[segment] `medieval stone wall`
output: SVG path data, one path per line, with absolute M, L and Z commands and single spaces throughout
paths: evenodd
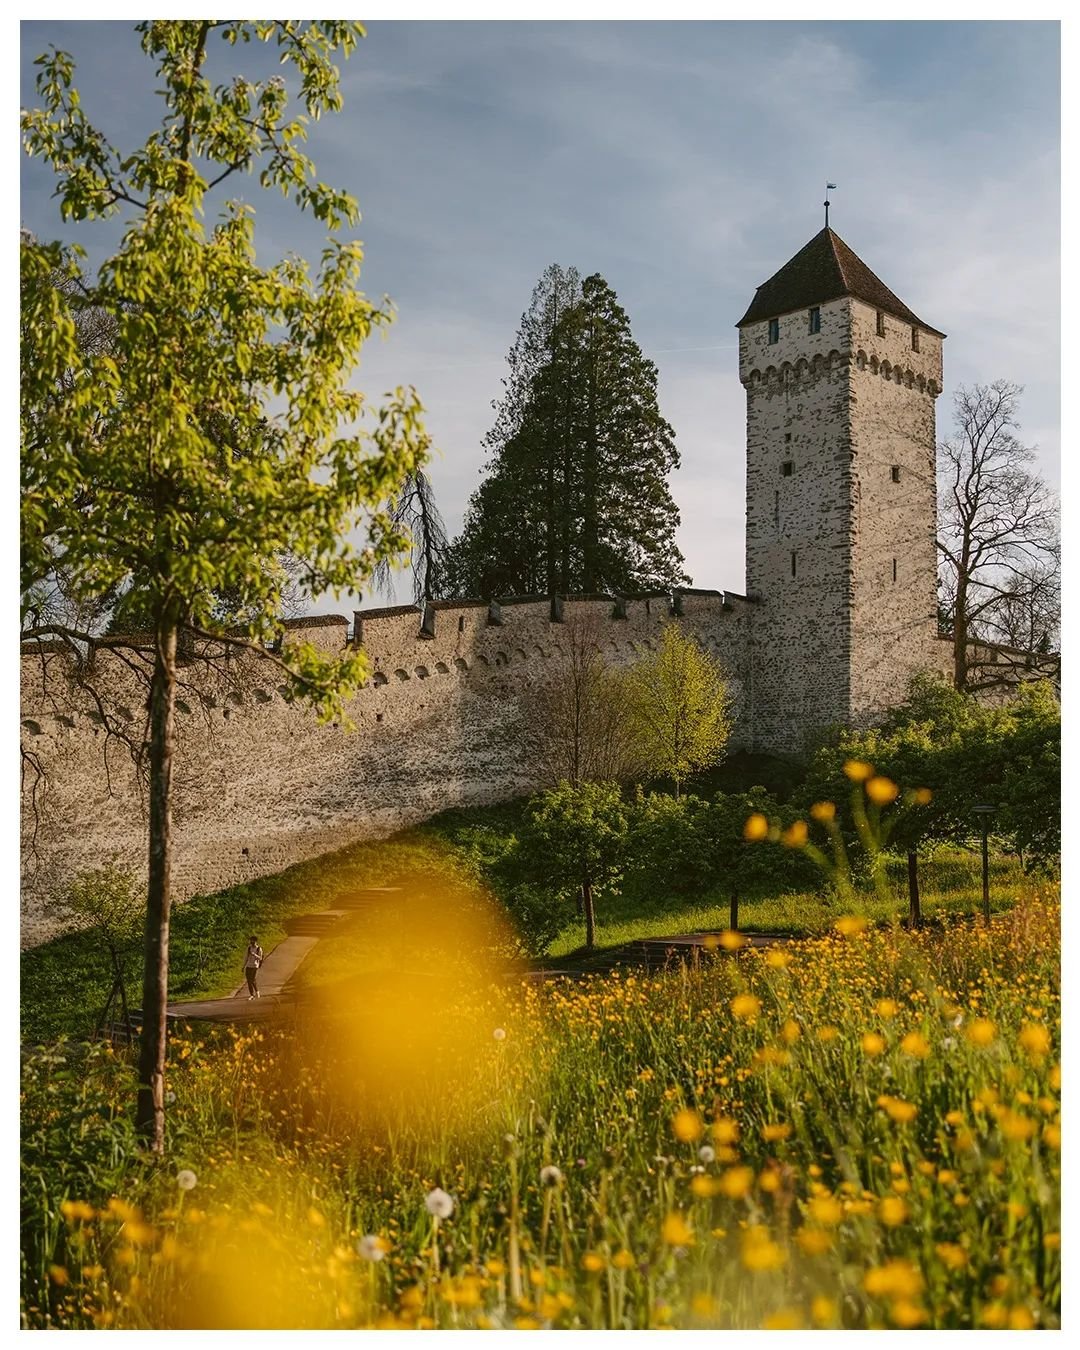
M 211 672 L 195 661 L 182 670 L 177 712 L 179 742 L 175 781 L 175 889 L 179 900 L 264 875 L 361 839 L 381 837 L 449 807 L 501 799 L 541 787 L 526 732 L 529 697 L 555 670 L 577 617 L 593 618 L 601 651 L 614 664 L 625 665 L 656 648 L 665 623 L 676 621 L 721 659 L 732 677 L 737 725 L 744 725 L 740 673 L 745 666 L 747 604 L 741 596 L 688 591 L 678 597 L 676 616 L 666 595 L 626 601 L 622 618 L 611 599 L 567 600 L 561 622 L 552 623 L 547 599 L 504 603 L 492 612 L 487 604 L 441 603 L 425 617 L 412 607 L 357 612 L 354 632 L 372 661 L 372 676 L 347 707 L 356 730 L 318 723 L 312 713 L 285 700 L 283 678 L 270 662 L 248 655 Z M 63 914 L 51 902 L 77 872 L 114 860 L 145 873 L 146 819 L 144 792 L 128 746 L 106 732 L 107 722 L 126 728 L 139 745 L 145 726 L 145 687 L 116 654 L 99 652 L 91 683 L 103 701 L 71 682 L 71 659 L 62 652 L 38 649 L 22 658 L 22 737 L 24 754 L 22 939 L 25 946 L 44 940 L 63 926 Z M 306 640 L 333 651 L 350 639 L 345 618 L 330 616 L 291 626 L 285 641 Z
M 847 720 L 850 703 L 850 620 L 852 595 L 850 519 L 851 487 L 849 441 L 849 301 L 840 300 L 820 306 L 820 332 L 810 333 L 806 309 L 779 319 L 779 341 L 768 343 L 769 322 L 748 325 L 740 330 L 740 378 L 747 391 L 747 590 L 756 602 L 751 616 L 751 668 L 748 676 L 750 719 L 754 748 L 800 750 L 806 736 L 818 728 Z
M 942 337 L 923 329 L 918 330 L 884 313 L 879 334 L 877 310 L 859 300 L 850 300 L 850 443 L 852 470 L 851 558 L 852 562 L 851 722 L 867 723 L 902 700 L 913 674 L 926 669 L 937 633 L 936 474 L 935 402 L 942 385 Z

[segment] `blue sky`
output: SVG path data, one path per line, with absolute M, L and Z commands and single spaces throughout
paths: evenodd
M 837 182 L 831 224 L 916 314 L 948 334 L 938 434 L 949 428 L 951 394 L 958 384 L 1007 378 L 1023 385 L 1023 437 L 1038 446 L 1040 470 L 1056 485 L 1060 459 L 1059 29 L 1046 22 L 372 23 L 356 55 L 343 67 L 344 112 L 313 127 L 308 147 L 323 179 L 351 190 L 361 204 L 367 292 L 392 297 L 400 315 L 388 338 L 367 347 L 357 383 L 373 396 L 401 382 L 417 385 L 439 453 L 430 470 L 448 527 L 455 533 L 478 473 L 508 350 L 536 279 L 550 261 L 603 273 L 628 311 L 636 339 L 659 368 L 661 410 L 674 427 L 683 462 L 671 485 L 683 515 L 679 541 L 696 585 L 743 590 L 744 395 L 737 377 L 736 323 L 754 291 L 821 227 L 824 182 Z M 127 22 L 23 22 L 21 102 L 34 104 L 32 58 L 52 42 L 73 53 L 85 110 L 124 148 L 134 147 L 157 119 L 152 70 Z M 21 218 L 37 235 L 78 240 L 98 259 L 116 239 L 118 226 L 62 226 L 46 171 L 23 160 Z M 322 237 L 294 208 L 243 180 L 242 191 L 255 205 L 260 254 L 268 261 L 290 250 L 316 258 Z M 226 51 L 217 72 L 271 73 L 264 51 L 245 47 Z

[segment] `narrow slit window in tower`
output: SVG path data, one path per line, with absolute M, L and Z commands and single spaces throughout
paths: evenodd
M 876 332 L 877 336 L 882 337 L 886 335 L 885 324 L 885 317 L 883 312 L 878 309 L 876 316 Z
M 797 556 L 794 550 L 791 554 L 791 576 L 796 578 L 797 568 Z
M 784 437 L 785 443 L 790 443 L 792 439 L 792 432 L 786 432 Z
M 911 332 L 911 347 L 914 352 L 920 352 L 920 338 L 918 328 L 913 326 Z
M 771 346 L 779 341 L 779 318 L 769 320 L 768 331 L 768 341 Z
M 899 483 L 901 478 L 900 465 L 893 465 L 891 468 L 891 480 L 895 483 Z
M 820 308 L 815 306 L 809 309 L 809 326 L 808 331 L 812 334 L 819 333 L 821 328 Z
M 793 461 L 787 460 L 782 463 L 782 476 L 788 477 L 793 475 Z
M 458 623 L 458 631 L 463 633 L 464 629 L 464 615 L 459 616 Z
M 778 490 L 774 494 L 774 524 L 778 530 L 779 527 L 780 519 L 780 494 Z
M 895 584 L 897 580 L 897 559 L 894 557 L 892 560 L 892 580 Z

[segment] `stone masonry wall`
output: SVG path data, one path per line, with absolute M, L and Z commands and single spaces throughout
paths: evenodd
M 841 300 L 820 306 L 821 332 L 810 333 L 807 310 L 781 316 L 778 342 L 769 344 L 767 321 L 740 329 L 740 378 L 747 392 L 747 590 L 756 602 L 750 615 L 751 657 L 747 696 L 754 748 L 800 750 L 806 736 L 822 726 L 846 720 L 850 703 L 850 619 L 852 588 L 850 537 L 851 473 L 848 443 L 849 383 L 849 301 Z
M 936 334 L 918 329 L 918 351 L 913 349 L 913 327 L 883 314 L 884 336 L 877 333 L 877 310 L 855 299 L 851 306 L 850 422 L 853 486 L 852 551 L 853 586 L 851 720 L 856 723 L 871 722 L 902 699 L 914 673 L 927 668 L 937 635 L 936 476 L 935 402 L 942 385 L 942 338 Z
M 678 618 L 665 595 L 627 601 L 625 618 L 615 618 L 610 599 L 567 600 L 562 623 L 551 623 L 548 601 L 504 602 L 492 623 L 487 604 L 443 603 L 434 609 L 434 635 L 422 634 L 422 615 L 412 607 L 357 612 L 357 636 L 373 662 L 373 676 L 351 701 L 348 712 L 356 730 L 318 723 L 313 714 L 285 700 L 281 672 L 255 656 L 232 660 L 224 672 L 210 674 L 198 663 L 183 671 L 177 714 L 179 745 L 175 777 L 175 889 L 179 900 L 277 871 L 361 839 L 384 836 L 451 806 L 497 800 L 540 787 L 524 731 L 529 694 L 551 676 L 576 615 L 597 616 L 601 650 L 615 664 L 627 664 L 655 648 L 665 623 L 678 622 L 722 660 L 732 677 L 737 723 L 744 725 L 740 674 L 745 666 L 747 604 L 741 596 L 689 591 L 678 598 Z M 146 845 L 145 795 L 128 748 L 106 735 L 103 714 L 88 693 L 71 684 L 69 658 L 61 651 L 35 650 L 22 658 L 22 741 L 24 750 L 22 944 L 44 941 L 64 924 L 51 900 L 76 873 L 114 859 L 144 874 Z M 104 712 L 141 739 L 145 720 L 145 689 L 117 657 L 101 651 L 93 684 L 105 690 Z M 347 641 L 346 619 L 332 615 L 290 628 L 286 641 L 308 640 L 333 650 Z

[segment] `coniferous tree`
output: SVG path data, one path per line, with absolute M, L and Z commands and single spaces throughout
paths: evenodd
M 666 479 L 679 462 L 672 429 L 658 412 L 655 365 L 645 359 L 631 334 L 628 318 L 610 287 L 598 274 L 580 281 L 577 272 L 551 266 L 538 283 L 509 357 L 510 373 L 493 428 L 485 442 L 490 451 L 486 477 L 470 500 L 462 533 L 451 548 L 448 581 L 454 590 L 482 595 L 543 592 L 551 595 L 605 589 L 621 592 L 676 585 L 686 580 L 674 535 L 679 519 Z

